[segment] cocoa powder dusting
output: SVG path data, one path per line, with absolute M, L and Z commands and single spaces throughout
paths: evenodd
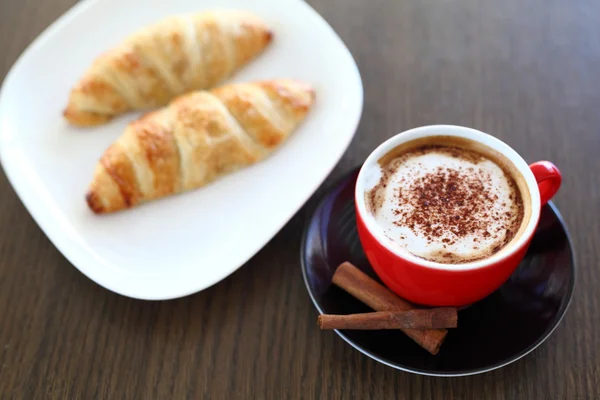
M 393 191 L 393 204 L 397 204 L 398 208 L 392 210 L 395 219 L 393 223 L 400 227 L 408 227 L 413 231 L 418 232 L 430 242 L 441 242 L 443 246 L 452 245 L 459 239 L 469 235 L 474 236 L 473 242 L 478 242 L 477 237 L 503 239 L 502 244 L 494 247 L 492 252 L 497 252 L 512 239 L 516 230 L 506 229 L 489 229 L 488 222 L 490 218 L 508 228 L 521 223 L 522 209 L 518 216 L 510 212 L 494 213 L 494 202 L 498 200 L 498 196 L 488 191 L 492 181 L 483 171 L 475 171 L 472 167 L 455 169 L 447 167 L 438 167 L 432 172 L 424 175 L 416 171 L 409 188 Z M 433 151 L 445 152 L 453 157 L 464 157 L 475 163 L 484 158 L 480 154 L 461 149 L 456 149 L 445 147 L 427 146 L 410 151 L 406 156 Z M 390 175 L 394 173 L 403 158 L 401 157 L 390 162 L 378 187 L 371 191 L 371 205 L 377 205 L 376 194 Z M 511 194 L 511 199 L 515 196 L 521 197 L 515 184 L 508 174 L 506 175 L 517 194 Z M 446 253 L 441 256 L 449 260 L 453 257 L 452 253 Z M 466 262 L 475 260 L 457 261 Z
M 412 206 L 412 212 L 398 219 L 395 223 L 400 226 L 410 226 L 421 231 L 428 237 L 439 238 L 449 231 L 457 237 L 462 237 L 482 231 L 489 235 L 483 222 L 474 216 L 481 215 L 481 210 L 485 210 L 492 203 L 489 199 L 479 176 L 455 170 L 438 167 L 437 171 L 415 180 L 408 191 L 411 195 L 406 199 L 397 198 L 398 204 L 409 202 Z M 450 238 L 445 238 L 441 241 L 447 244 L 451 242 Z

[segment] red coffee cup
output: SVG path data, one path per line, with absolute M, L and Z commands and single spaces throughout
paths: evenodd
M 412 129 L 394 136 L 383 143 L 372 152 L 364 163 L 358 175 L 355 191 L 355 197 L 358 232 L 363 249 L 372 267 L 386 286 L 403 298 L 416 304 L 432 306 L 462 306 L 471 304 L 484 298 L 499 288 L 512 274 L 524 257 L 539 222 L 541 207 L 555 195 L 561 184 L 562 177 L 558 168 L 548 161 L 541 161 L 529 165 L 513 149 L 503 142 L 483 132 L 465 127 L 446 125 L 434 125 Z M 502 250 L 485 259 L 462 264 L 444 264 L 426 260 L 411 254 L 387 238 L 365 206 L 366 172 L 377 167 L 377 161 L 391 150 L 404 143 L 414 140 L 436 136 L 454 136 L 478 142 L 504 155 L 524 178 L 530 196 L 523 196 L 524 200 L 529 199 L 531 212 L 528 221 L 523 221 L 524 227 L 521 235 Z

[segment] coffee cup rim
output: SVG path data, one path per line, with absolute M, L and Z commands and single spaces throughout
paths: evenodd
M 360 168 L 355 187 L 355 200 L 358 212 L 370 234 L 384 247 L 393 254 L 414 264 L 431 269 L 450 271 L 466 271 L 480 269 L 496 264 L 513 255 L 529 242 L 537 226 L 540 217 L 541 203 L 537 182 L 528 164 L 517 152 L 504 142 L 484 132 L 468 127 L 453 125 L 428 125 L 410 129 L 397 134 L 386 140 L 373 150 Z M 365 171 L 375 166 L 380 158 L 394 148 L 404 143 L 431 136 L 449 136 L 463 138 L 477 142 L 487 146 L 505 156 L 523 176 L 530 194 L 531 208 L 531 214 L 526 227 L 521 235 L 509 249 L 502 250 L 487 258 L 462 264 L 445 264 L 427 260 L 418 257 L 397 245 L 384 235 L 374 219 L 367 210 L 365 202 Z

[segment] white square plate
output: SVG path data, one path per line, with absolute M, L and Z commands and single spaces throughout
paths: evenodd
M 310 6 L 299 0 L 89 0 L 76 5 L 39 36 L 17 61 L 7 76 L 0 94 L 0 157 L 7 176 L 24 204 L 43 231 L 68 260 L 95 282 L 117 293 L 139 299 L 166 299 L 184 296 L 202 290 L 231 274 L 264 246 L 298 210 L 324 180 L 341 157 L 352 139 L 362 112 L 363 90 L 359 72 L 349 51 L 333 30 Z M 205 188 L 151 202 L 134 209 L 109 215 L 96 216 L 88 209 L 84 197 L 96 163 L 103 152 L 123 132 L 125 125 L 138 115 L 129 114 L 101 127 L 84 130 L 72 128 L 61 117 L 69 91 L 95 57 L 137 29 L 171 14 L 198 11 L 213 8 L 239 8 L 252 11 L 263 18 L 274 31 L 274 40 L 264 53 L 235 75 L 232 82 L 287 77 L 312 83 L 317 91 L 316 103 L 303 124 L 280 149 L 265 161 L 223 178 Z

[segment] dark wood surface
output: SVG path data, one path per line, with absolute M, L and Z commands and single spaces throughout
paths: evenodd
M 600 3 L 592 0 L 439 0 L 311 0 L 311 4 L 331 23 L 351 50 L 360 68 L 365 88 L 365 108 L 359 130 L 348 151 L 319 193 L 361 160 L 382 140 L 407 128 L 434 123 L 462 124 L 484 130 L 508 142 L 528 160 L 551 159 L 564 171 L 564 185 L 556 200 L 571 230 L 579 268 L 574 298 L 567 316 L 546 343 L 525 358 L 502 369 L 479 376 L 447 379 L 416 376 L 383 366 L 356 352 L 332 332 L 319 332 L 315 322 L 317 314 L 305 290 L 300 271 L 299 250 L 303 221 L 316 206 L 314 197 L 269 244 L 236 273 L 208 290 L 183 299 L 161 302 L 138 301 L 115 295 L 92 282 L 66 261 L 43 234 L 18 199 L 2 173 L 0 183 L 0 399 L 27 399 L 274 398 L 284 398 L 600 399 L 600 177 Z M 0 2 L 0 80 L 34 37 L 73 4 L 74 0 L 4 0 Z

